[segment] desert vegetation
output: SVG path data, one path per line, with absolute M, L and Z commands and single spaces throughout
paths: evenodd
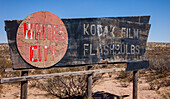
M 150 64 L 150 68 L 147 70 L 139 70 L 138 75 L 139 79 L 144 79 L 145 82 L 149 84 L 149 88 L 146 90 L 153 90 L 158 94 L 164 99 L 169 99 L 170 97 L 170 92 L 164 89 L 170 87 L 170 64 L 170 43 L 149 43 L 147 44 L 146 53 L 146 59 L 149 60 Z M 47 79 L 29 81 L 29 88 L 35 87 L 41 90 L 43 90 L 47 92 L 51 95 L 55 97 L 62 98 L 69 98 L 71 99 L 76 98 L 80 99 L 86 96 L 86 80 L 87 76 L 86 75 L 84 76 L 77 76 L 63 77 L 59 77 Z M 0 49 L 0 77 L 2 78 L 7 77 L 11 77 L 20 76 L 20 72 L 5 72 L 5 68 L 12 68 L 12 63 L 10 59 L 10 55 L 9 51 L 8 46 L 7 44 L 1 44 Z M 113 79 L 117 79 L 119 82 L 121 87 L 128 87 L 129 85 L 132 81 L 132 72 L 129 72 L 122 71 L 118 72 L 108 73 L 107 77 Z M 73 71 L 79 71 L 86 70 L 86 67 L 72 67 L 70 68 L 57 68 L 45 70 L 39 70 L 29 71 L 29 75 L 44 74 L 51 73 L 55 73 Z M 127 65 L 125 64 L 119 64 L 117 65 L 102 65 L 98 66 L 98 65 L 95 66 L 91 69 L 103 69 L 117 67 L 124 67 Z M 93 86 L 95 86 L 104 76 L 105 78 L 104 74 L 99 74 L 97 75 L 93 75 Z M 0 87 L 0 92 L 4 93 L 3 92 L 3 84 L 1 84 Z

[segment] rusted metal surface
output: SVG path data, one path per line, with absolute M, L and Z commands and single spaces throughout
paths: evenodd
M 64 24 L 60 18 L 52 13 L 47 11 L 39 11 L 28 16 L 22 21 L 17 31 L 16 42 L 17 40 L 17 47 L 20 54 L 25 61 L 31 65 L 40 68 L 46 68 L 51 66 L 59 62 L 63 57 L 66 52 L 68 43 L 68 38 L 67 31 L 64 25 Z
M 63 66 L 71 66 L 80 65 L 91 64 L 109 62 L 107 63 L 118 62 L 123 62 L 140 61 L 144 60 L 144 56 L 147 39 L 150 27 L 150 24 L 148 24 L 150 16 L 138 16 L 136 17 L 124 17 L 102 18 L 90 18 L 68 19 L 62 19 L 63 22 L 67 30 L 68 36 L 68 45 L 67 50 L 64 56 L 59 62 L 54 65 L 54 67 Z M 24 69 L 35 68 L 31 66 L 31 65 L 24 61 L 18 53 L 18 51 L 16 47 L 16 39 L 15 39 L 18 26 L 23 21 L 12 20 L 14 21 L 5 21 L 6 30 L 10 47 L 11 55 L 14 68 L 15 69 Z

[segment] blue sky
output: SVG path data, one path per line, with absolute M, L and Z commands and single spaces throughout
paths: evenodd
M 4 20 L 22 20 L 27 16 L 34 12 L 45 10 L 43 11 L 49 11 L 55 14 L 61 18 L 76 18 L 97 17 L 108 17 L 129 16 L 137 16 L 150 15 L 151 17 L 150 21 L 151 27 L 149 34 L 148 42 L 166 42 L 170 43 L 170 0 L 0 0 L 0 43 L 7 43 L 7 38 L 6 33 L 4 27 Z

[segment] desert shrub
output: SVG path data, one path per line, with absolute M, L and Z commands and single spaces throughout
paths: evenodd
M 80 98 L 81 97 L 83 98 L 85 96 L 86 92 L 86 76 L 71 76 L 67 77 L 58 77 L 46 80 L 45 80 L 38 82 L 39 86 L 37 87 L 41 88 L 41 89 L 46 91 L 52 95 L 53 95 L 60 98 L 67 98 L 72 99 L 78 97 Z
M 169 73 L 170 67 L 170 56 L 168 55 L 157 55 L 148 57 L 150 64 L 150 68 L 149 72 L 145 75 L 146 77 L 146 81 L 149 83 L 151 91 L 152 90 L 157 90 L 161 88 L 162 87 L 166 87 L 170 85 L 170 80 L 166 78 L 169 76 L 170 72 Z
M 57 77 L 44 80 L 40 80 L 36 82 L 36 84 L 35 85 L 34 81 L 30 87 L 32 87 L 36 86 L 36 87 L 41 89 L 42 90 L 46 91 L 50 94 L 60 98 L 67 98 L 71 99 L 75 98 L 78 99 L 82 98 L 81 99 L 86 96 L 87 80 L 87 75 L 83 75 L 79 76 L 73 76 L 61 77 Z M 68 68 L 63 68 L 49 69 L 47 73 L 52 73 L 69 72 L 78 71 L 82 71 L 86 69 L 85 67 L 69 67 L 71 68 L 66 67 Z M 103 74 L 96 74 L 91 77 L 93 77 L 92 80 L 93 78 L 93 83 L 92 88 L 96 83 L 94 82 L 97 82 L 100 78 L 101 80 L 101 78 Z
M 33 83 L 32 87 L 33 86 L 36 86 L 42 90 L 46 91 L 50 94 L 60 98 L 63 99 L 63 98 L 76 99 L 82 98 L 86 96 L 86 94 L 87 82 L 86 84 L 87 75 L 82 75 L 84 76 L 76 76 L 62 77 L 58 77 L 45 80 L 41 81 L 37 81 L 37 84 Z M 98 77 L 92 79 L 96 79 L 94 80 L 93 81 L 93 85 L 91 86 L 94 86 L 95 82 L 99 79 L 101 78 L 99 74 Z
M 18 72 L 5 72 L 5 69 L 8 68 L 12 68 L 12 64 L 10 60 L 4 59 L 0 59 L 0 73 L 1 77 L 6 77 L 19 76 L 20 73 Z
M 10 60 L 4 59 L 2 60 L 0 60 L 0 73 L 1 77 L 10 77 L 19 76 L 20 74 L 20 72 L 5 72 L 5 69 L 8 68 L 12 68 L 12 62 Z
M 151 43 L 147 45 L 151 45 L 147 47 L 150 49 L 146 50 L 146 59 L 149 60 L 150 64 L 150 71 L 153 71 L 153 69 L 155 73 L 156 72 L 158 74 L 166 74 L 170 69 L 170 64 L 169 66 L 170 62 L 170 49 L 169 45 L 170 47 L 169 43 L 165 44 L 167 43 Z
M 170 79 L 169 81 L 168 77 L 170 73 L 169 70 L 170 72 L 170 50 L 168 46 L 168 44 L 167 42 L 167 46 L 158 46 L 155 42 L 155 45 L 151 47 L 150 46 L 150 50 L 147 50 L 146 53 L 146 59 L 149 60 L 150 69 L 144 75 L 146 77 L 146 81 L 149 83 L 151 91 L 152 90 L 157 90 L 161 88 L 159 87 L 166 87 L 170 85 Z M 164 43 L 163 43 L 159 45 L 164 45 Z
M 117 73 L 116 80 L 117 78 L 120 82 L 121 87 L 128 87 L 131 81 L 133 81 L 133 76 L 132 72 L 129 72 L 121 71 Z
M 12 68 L 12 63 L 10 59 L 10 54 L 9 49 L 7 44 L 0 44 L 1 45 L 0 48 L 0 75 L 1 77 L 5 77 L 18 76 L 19 74 L 19 72 L 5 72 L 5 69 L 8 68 Z
M 152 56 L 152 58 L 149 58 L 150 64 L 150 70 L 153 70 L 158 74 L 162 73 L 160 74 L 166 74 L 168 71 L 169 73 L 170 67 L 169 63 L 170 65 L 170 56 L 167 56 L 163 55 L 165 56 Z
M 117 75 L 116 79 L 124 79 L 126 81 L 131 82 L 133 80 L 133 76 L 132 72 L 121 71 L 117 73 Z
M 166 87 L 170 86 L 170 79 L 169 81 L 168 76 L 170 75 L 170 71 L 169 73 L 167 70 L 163 70 L 165 72 L 160 71 L 162 70 L 158 70 L 151 69 L 150 72 L 149 71 L 146 75 L 145 73 L 146 81 L 147 82 L 148 82 L 150 86 L 150 90 L 158 90 L 162 87 Z
M 167 77 L 169 76 L 169 73 L 165 74 L 157 74 L 157 72 L 153 72 L 155 71 L 151 72 L 149 72 L 146 76 L 145 74 L 146 78 L 146 82 L 148 82 L 150 86 L 150 90 L 158 90 L 162 87 L 166 87 L 170 86 L 170 81 Z

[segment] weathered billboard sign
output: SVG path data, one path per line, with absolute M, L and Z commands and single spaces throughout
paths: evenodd
M 42 14 L 40 19 L 30 21 L 26 22 L 25 20 L 21 20 L 5 21 L 5 26 L 8 38 L 13 66 L 14 69 L 44 68 L 53 67 L 79 65 L 102 63 L 107 62 L 109 63 L 116 62 L 123 62 L 140 61 L 144 60 L 145 50 L 148 35 L 150 27 L 149 20 L 149 16 L 125 17 L 120 17 L 98 18 L 84 18 L 66 19 L 62 19 L 62 21 L 58 19 L 49 20 L 49 24 L 47 21 L 43 21 L 48 18 L 43 16 Z M 44 12 L 40 12 L 45 16 Z M 28 33 L 27 35 L 23 33 Z

